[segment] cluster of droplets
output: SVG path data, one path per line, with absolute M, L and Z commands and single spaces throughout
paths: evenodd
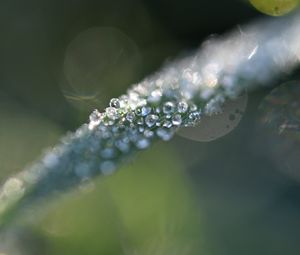
M 117 165 L 118 161 L 137 150 L 143 150 L 149 147 L 154 140 L 159 139 L 166 141 L 170 140 L 178 128 L 182 126 L 190 126 L 195 124 L 201 117 L 201 112 L 196 105 L 184 100 L 177 101 L 175 100 L 165 100 L 163 93 L 157 90 L 149 96 L 154 98 L 148 102 L 144 97 L 146 96 L 140 94 L 136 91 L 130 91 L 127 96 L 111 99 L 110 104 L 102 114 L 97 109 L 91 113 L 88 128 L 98 145 L 99 154 L 98 155 L 100 163 L 99 167 L 102 173 L 107 174 L 113 172 Z

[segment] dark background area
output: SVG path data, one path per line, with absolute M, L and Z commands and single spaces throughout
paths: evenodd
M 120 30 L 133 40 L 138 49 L 141 60 L 134 76 L 124 82 L 120 81 L 112 85 L 115 89 L 114 96 L 118 96 L 131 84 L 138 81 L 155 70 L 168 58 L 175 56 L 179 53 L 199 46 L 203 39 L 212 34 L 221 33 L 258 15 L 256 11 L 244 2 L 238 1 L 198 1 L 194 0 L 182 1 L 130 1 L 32 1 L 5 1 L 1 2 L 0 12 L 1 26 L 1 91 L 19 102 L 25 107 L 32 108 L 66 128 L 75 127 L 83 121 L 75 117 L 76 113 L 65 100 L 61 86 L 62 69 L 67 47 L 78 34 L 92 27 L 112 27 Z M 107 103 L 109 96 L 102 99 Z M 98 84 L 104 88 L 107 84 Z M 89 106 L 90 110 L 96 106 Z

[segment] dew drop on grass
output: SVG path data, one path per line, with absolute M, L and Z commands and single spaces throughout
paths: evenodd
M 83 162 L 81 163 L 80 163 L 76 165 L 74 170 L 76 175 L 80 178 L 84 179 L 85 178 L 89 177 L 90 173 L 90 165 L 88 163 L 84 162 Z
M 128 112 L 126 116 L 126 120 L 130 122 L 133 122 L 135 118 L 135 113 L 133 112 Z
M 145 118 L 145 122 L 148 127 L 150 128 L 154 126 L 158 120 L 160 118 L 156 115 L 153 114 L 149 115 Z
M 182 118 L 180 114 L 177 114 L 173 116 L 172 121 L 173 125 L 178 126 L 180 126 L 182 122 Z
M 119 117 L 119 115 L 116 109 L 117 108 L 111 107 L 107 107 L 105 111 L 106 111 L 106 114 L 109 119 L 114 120 L 118 119 Z
M 111 175 L 116 170 L 116 166 L 114 162 L 110 161 L 105 161 L 100 164 L 100 168 L 101 172 L 105 175 Z
M 163 140 L 164 141 L 169 141 L 173 136 L 174 132 L 172 130 L 165 128 L 158 128 L 156 131 L 157 136 Z
M 163 113 L 165 114 L 169 114 L 174 112 L 175 108 L 175 106 L 173 102 L 166 102 L 163 107 Z
M 234 100 L 226 101 L 222 107 L 222 112 L 218 114 L 215 114 L 211 116 L 206 115 L 202 116 L 200 122 L 194 127 L 189 127 L 183 128 L 179 130 L 178 135 L 191 140 L 203 142 L 206 142 L 214 140 L 226 135 L 236 128 L 241 120 L 246 108 L 247 104 L 247 100 L 248 98 L 246 93 L 244 95 Z M 237 109 L 240 114 L 236 113 Z
M 250 2 L 254 8 L 255 8 L 259 11 L 265 14 L 273 16 L 281 16 L 286 14 L 296 9 L 299 4 L 299 0 L 250 0 Z
M 110 101 L 110 107 L 119 108 L 120 108 L 120 103 L 119 99 L 115 98 L 112 98 Z
M 188 104 L 186 102 L 182 101 L 178 103 L 177 108 L 178 112 L 181 113 L 186 113 L 188 109 Z
M 140 149 L 145 149 L 149 147 L 150 145 L 150 141 L 148 139 L 144 138 L 137 140 L 136 145 L 137 148 Z

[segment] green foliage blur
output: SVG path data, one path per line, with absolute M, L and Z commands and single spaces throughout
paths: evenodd
M 73 255 L 77 254 L 130 255 L 196 255 L 299 254 L 300 219 L 300 178 L 299 157 L 285 157 L 292 151 L 299 152 L 299 142 L 291 145 L 285 138 L 265 128 L 260 121 L 261 113 L 257 108 L 270 90 L 264 89 L 250 95 L 247 109 L 239 126 L 228 135 L 208 143 L 187 140 L 179 136 L 167 144 L 159 143 L 148 151 L 141 153 L 114 175 L 83 184 L 76 190 L 51 202 L 50 210 L 32 224 L 20 223 L 12 233 L 15 239 L 10 245 L 0 246 L 0 254 L 15 255 L 20 254 Z M 0 182 L 24 168 L 47 148 L 54 145 L 65 132 L 75 129 L 88 119 L 89 113 L 95 108 L 103 109 L 108 103 L 110 98 L 125 93 L 128 87 L 159 68 L 165 62 L 198 46 L 210 34 L 221 33 L 262 15 L 243 0 L 188 0 L 184 1 L 150 0 L 47 0 L 41 1 L 1 0 L 0 8 Z M 272 149 L 275 142 L 281 150 L 273 154 Z M 295 72 L 292 78 L 298 80 L 299 73 Z

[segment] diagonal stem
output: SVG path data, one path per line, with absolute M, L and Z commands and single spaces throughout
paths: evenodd
M 227 35 L 208 40 L 191 56 L 180 58 L 172 63 L 165 66 L 158 72 L 130 88 L 126 95 L 111 100 L 109 107 L 102 114 L 96 110 L 91 114 L 89 123 L 82 126 L 74 133 L 69 134 L 62 138 L 61 143 L 49 151 L 29 167 L 5 182 L 0 191 L 0 226 L 4 227 L 9 222 L 25 212 L 33 210 L 38 202 L 47 201 L 48 197 L 63 193 L 85 181 L 100 175 L 112 174 L 117 168 L 129 159 L 138 151 L 146 149 L 157 140 L 169 141 L 178 128 L 195 125 L 205 115 L 210 116 L 222 112 L 222 105 L 228 99 L 236 98 L 246 90 L 267 86 L 291 72 L 298 66 L 300 58 L 300 18 L 296 15 L 283 18 L 260 21 L 233 32 Z

